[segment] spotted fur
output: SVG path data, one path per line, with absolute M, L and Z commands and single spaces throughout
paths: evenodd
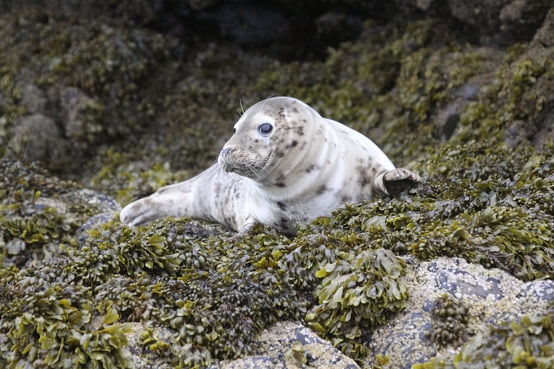
M 221 223 L 242 233 L 247 232 L 257 222 L 268 225 L 288 234 L 295 234 L 297 226 L 320 216 L 328 215 L 345 202 L 356 203 L 369 199 L 378 193 L 394 195 L 420 180 L 417 175 L 403 168 L 396 169 L 384 153 L 370 140 L 358 132 L 332 120 L 323 118 L 313 109 L 299 100 L 288 97 L 275 97 L 259 102 L 248 109 L 234 126 L 236 132 L 224 146 L 219 156 L 218 163 L 197 176 L 184 182 L 161 188 L 151 196 L 138 200 L 124 208 L 121 213 L 121 221 L 133 225 L 138 225 L 166 215 L 199 218 Z M 274 127 L 269 134 L 262 134 L 258 127 L 267 122 Z

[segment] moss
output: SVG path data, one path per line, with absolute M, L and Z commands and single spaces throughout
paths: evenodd
M 542 160 L 551 156 L 551 148 L 540 156 L 522 147 L 518 153 L 508 149 L 484 150 L 483 144 L 470 143 L 464 147 L 446 149 L 437 163 L 442 163 L 439 168 L 447 168 L 454 173 L 443 173 L 441 169 L 417 188 L 397 198 L 384 198 L 353 206 L 347 206 L 335 212 L 332 219 L 319 220 L 315 222 L 331 229 L 337 234 L 354 234 L 358 242 L 371 242 L 374 247 L 382 247 L 400 253 L 411 253 L 423 259 L 430 259 L 440 256 L 455 256 L 490 267 L 501 268 L 524 280 L 551 278 L 554 274 L 554 257 L 551 231 L 554 220 L 550 211 L 552 200 L 552 178 L 543 176 L 554 171 L 551 160 Z M 465 176 L 457 174 L 461 167 L 471 168 L 473 163 L 473 171 L 466 171 Z M 490 171 L 490 168 L 501 168 L 506 165 L 505 170 Z M 464 151 L 464 157 L 457 157 L 459 150 Z M 431 159 L 426 165 L 431 163 L 436 159 Z M 455 153 L 451 159 L 449 153 Z
M 0 248 L 5 258 L 18 266 L 35 260 L 58 255 L 61 247 L 76 247 L 76 241 L 73 235 L 79 226 L 74 218 L 60 216 L 54 207 L 37 204 L 37 200 L 40 196 L 40 192 L 28 193 L 18 191 L 12 194 L 14 203 L 9 204 L 4 201 L 0 206 L 0 229 L 2 229 L 0 237 Z
M 352 321 L 341 328 L 338 320 L 317 323 L 323 329 L 329 331 L 338 342 L 346 335 L 344 349 L 361 352 L 361 346 L 355 343 L 357 331 L 383 323 L 387 317 L 402 307 L 406 294 L 398 280 L 403 270 L 402 264 L 387 250 L 364 251 L 357 257 L 349 257 L 346 251 L 349 245 L 332 239 L 322 248 L 313 243 L 317 238 L 307 237 L 300 245 L 281 235 L 260 227 L 237 244 L 231 245 L 223 239 L 198 239 L 186 231 L 186 223 L 169 219 L 133 230 L 116 222 L 108 223 L 99 230 L 91 231 L 85 243 L 68 258 L 64 256 L 45 260 L 41 265 L 23 270 L 10 269 L 2 280 L 3 291 L 17 290 L 21 280 L 36 283 L 23 290 L 29 293 L 40 286 L 54 286 L 46 291 L 60 291 L 61 296 L 47 295 L 52 304 L 64 304 L 68 288 L 61 281 L 77 288 L 70 305 L 62 308 L 82 307 L 89 320 L 96 315 L 118 316 L 124 321 L 142 321 L 150 325 L 153 333 L 140 339 L 158 358 L 178 367 L 204 366 L 216 359 L 233 358 L 250 353 L 252 336 L 268 325 L 281 319 L 300 319 L 316 297 L 322 304 L 315 307 L 336 317 L 352 317 Z M 364 271 L 367 279 L 345 293 L 344 307 L 329 306 L 324 295 L 333 286 L 331 276 L 323 279 L 324 285 L 313 295 L 313 288 L 319 284 L 315 271 L 329 269 L 333 260 L 340 261 L 335 271 L 344 277 L 355 276 L 356 271 Z M 6 316 L 22 317 L 21 306 L 31 303 L 40 304 L 42 294 L 28 296 L 26 292 L 15 296 L 13 303 L 5 308 Z M 354 299 L 368 289 L 374 290 L 375 297 L 356 306 L 347 300 Z M 15 332 L 10 342 L 29 342 L 30 338 Z M 8 344 L 2 348 L 8 367 L 16 363 L 8 353 Z M 155 329 L 166 329 L 169 341 L 156 338 Z M 385 303 L 385 311 L 361 309 L 365 305 L 378 307 Z M 306 258 L 298 249 L 311 250 L 312 258 Z M 39 355 L 24 359 L 38 365 Z M 4 322 L 4 332 L 10 332 L 13 323 Z M 44 355 L 53 352 L 54 345 L 44 349 Z M 65 331 L 49 328 L 65 337 Z M 305 275 L 312 275 L 306 282 L 300 279 Z M 112 352 L 118 352 L 120 346 L 113 346 Z M 57 311 L 61 309 L 53 305 L 50 310 Z M 19 356 L 27 353 L 18 349 Z
M 161 187 L 184 180 L 190 175 L 187 171 L 183 171 L 173 170 L 167 162 L 163 164 L 155 163 L 152 168 L 147 169 L 141 168 L 136 168 L 136 164 L 132 162 L 131 153 L 123 154 L 112 149 L 108 149 L 105 153 L 104 166 L 97 171 L 90 181 L 93 187 L 101 188 L 105 191 L 113 195 L 116 200 L 122 204 L 127 204 L 134 200 L 151 194 Z
M 507 53 L 504 64 L 496 71 L 494 81 L 485 88 L 483 93 L 477 101 L 470 103 L 461 115 L 459 136 L 455 137 L 462 142 L 487 137 L 489 143 L 495 145 L 503 141 L 505 130 L 514 120 L 521 119 L 537 124 L 545 104 L 552 104 L 547 98 L 549 89 L 536 81 L 552 81 L 553 77 L 551 71 L 554 64 L 548 53 L 542 53 L 538 52 L 526 54 L 514 59 L 514 53 L 518 55 L 519 51 Z

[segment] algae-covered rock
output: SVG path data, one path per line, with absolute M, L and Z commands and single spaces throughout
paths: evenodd
M 553 296 L 548 294 L 554 286 L 551 280 L 543 282 L 537 281 L 526 284 L 507 273 L 497 269 L 488 269 L 454 258 L 440 258 L 427 262 L 421 262 L 408 257 L 405 283 L 410 293 L 410 299 L 405 311 L 389 320 L 388 324 L 373 331 L 368 341 L 371 354 L 367 364 L 376 363 L 376 355 L 388 355 L 392 368 L 411 368 L 413 364 L 419 369 L 428 367 L 419 365 L 437 356 L 472 349 L 471 343 L 474 338 L 480 335 L 486 336 L 490 327 L 516 322 L 528 315 L 535 317 L 548 315 Z M 536 294 L 527 293 L 530 289 L 537 290 Z M 552 354 L 545 354 L 553 360 Z M 489 348 L 494 351 L 495 346 Z
M 343 354 L 326 341 L 320 338 L 312 331 L 298 323 L 288 322 L 275 324 L 262 332 L 254 338 L 254 350 L 253 354 L 241 359 L 230 361 L 225 361 L 209 367 L 211 369 L 269 368 L 300 368 L 305 367 L 337 369 L 354 369 L 359 368 L 355 361 Z
M 474 4 L 475 16 L 458 1 L 379 2 L 338 1 L 274 1 L 269 8 L 308 16 L 307 23 L 332 33 L 354 25 L 355 38 L 297 60 L 275 58 L 263 49 L 196 35 L 186 28 L 170 35 L 155 30 L 176 31 L 182 19 L 221 12 L 231 1 L 182 2 L 165 28 L 156 26 L 169 7 L 168 2 L 123 1 L 98 4 L 48 2 L 42 10 L 4 1 L 0 21 L 0 170 L 0 367 L 194 367 L 247 365 L 320 366 L 329 363 L 390 368 L 479 367 L 552 366 L 552 280 L 554 276 L 554 145 L 552 141 L 554 106 L 554 8 L 546 1 L 505 1 Z M 350 204 L 303 227 L 293 239 L 261 226 L 237 241 L 224 227 L 186 219 L 166 219 L 134 229 L 120 224 L 117 214 L 120 207 L 165 185 L 183 180 L 211 165 L 244 108 L 271 95 L 292 95 L 314 106 L 323 116 L 343 122 L 374 139 L 394 162 L 422 174 L 422 184 L 394 198 L 382 197 L 360 204 Z M 374 11 L 383 18 L 348 23 Z M 289 333 L 267 338 L 283 326 Z M 145 9 L 144 23 L 137 23 L 139 9 Z M 286 343 L 280 352 L 271 353 L 280 341 Z M 252 9 L 252 3 L 228 7 Z M 312 343 L 328 354 L 319 356 Z M 327 12 L 338 3 L 346 7 Z M 62 175 L 60 180 L 42 167 Z

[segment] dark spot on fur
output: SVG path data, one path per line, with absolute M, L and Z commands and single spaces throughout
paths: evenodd
M 277 151 L 276 155 L 281 158 L 285 156 L 285 153 L 282 151 L 278 152 Z
M 276 186 L 280 188 L 282 188 L 286 187 L 286 184 L 282 182 L 278 182 L 277 184 L 276 182 Z
M 308 141 L 304 141 L 301 146 L 300 149 L 300 151 L 304 150 L 305 146 L 306 148 L 307 142 Z
M 232 217 L 224 217 L 224 220 L 227 226 L 231 226 L 233 225 L 233 221 Z
M 322 186 L 319 186 L 316 192 L 316 195 L 321 195 L 325 192 L 327 191 L 327 187 L 324 185 L 320 185 Z
M 306 172 L 309 173 L 313 171 L 316 171 L 321 170 L 321 166 L 313 164 L 311 165 L 307 168 L 306 167 Z
M 370 179 L 367 172 L 365 167 L 361 166 L 356 166 L 355 168 L 357 171 L 359 175 L 359 179 L 358 182 L 362 188 L 369 184 L 370 183 Z
M 297 133 L 299 136 L 303 136 L 304 134 L 303 126 L 299 126 L 301 127 L 297 127 Z M 307 121 L 303 119 L 304 123 L 305 122 Z
M 296 147 L 298 145 L 298 141 L 297 140 L 293 140 L 291 144 L 291 147 Z
M 291 110 L 295 113 L 299 113 L 298 109 L 296 107 Z
M 348 195 L 343 195 L 341 198 L 341 202 L 346 203 L 351 201 L 351 197 L 347 196 Z
M 281 210 L 285 211 L 286 209 L 286 205 L 282 202 L 277 202 L 277 204 Z
M 366 178 L 368 177 L 362 175 L 360 178 L 361 179 L 357 182 L 359 183 L 361 187 L 364 187 L 370 183 L 369 178 Z

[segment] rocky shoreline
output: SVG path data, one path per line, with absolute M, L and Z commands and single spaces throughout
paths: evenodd
M 549 1 L 503 0 L 489 2 L 425 1 L 361 2 L 357 1 L 295 2 L 186 1 L 175 4 L 165 1 L 81 2 L 28 1 L 0 1 L 0 171 L 0 367 L 211 368 L 478 368 L 482 366 L 544 368 L 553 367 L 554 263 L 554 8 Z M 134 230 L 120 224 L 117 214 L 122 206 L 163 186 L 187 178 L 211 165 L 237 118 L 241 104 L 247 106 L 272 94 L 296 96 L 326 115 L 369 135 L 396 163 L 422 175 L 424 183 L 396 198 L 383 198 L 338 209 L 332 217 L 316 219 L 292 239 L 260 226 L 237 243 L 230 242 L 231 233 L 220 226 L 191 220 L 166 219 Z

